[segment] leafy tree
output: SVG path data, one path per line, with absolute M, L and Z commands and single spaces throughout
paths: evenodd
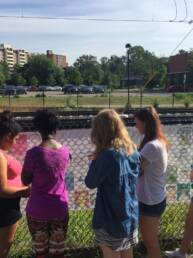
M 81 55 L 76 61 L 73 66 L 69 67 L 64 70 L 56 66 L 53 62 L 44 55 L 32 55 L 28 63 L 23 66 L 23 67 L 16 65 L 10 79 L 10 73 L 6 63 L 0 63 L 0 82 L 1 84 L 9 82 L 19 85 L 29 83 L 27 84 L 42 85 L 64 85 L 68 82 L 77 85 L 82 83 L 90 85 L 95 84 L 102 84 L 106 85 L 110 88 L 120 87 L 120 83 L 127 75 L 127 56 L 120 56 L 112 55 L 110 58 L 102 57 L 99 62 L 96 57 L 92 55 Z M 151 88 L 158 84 L 163 87 L 167 81 L 167 68 L 168 58 L 158 57 L 153 53 L 146 50 L 141 46 L 132 46 L 130 52 L 130 72 L 131 76 L 140 76 L 142 79 L 142 85 Z M 193 78 L 193 64 L 189 63 L 190 75 L 190 79 Z M 186 53 L 186 51 L 182 51 L 179 53 Z
M 103 75 L 103 72 L 100 65 L 97 60 L 97 58 L 91 55 L 84 55 L 80 57 L 79 57 L 75 63 L 74 65 L 80 72 L 82 76 L 83 80 L 84 83 L 90 85 L 94 84 L 95 83 L 100 83 L 101 80 Z
M 44 55 L 33 55 L 30 59 L 28 63 L 24 65 L 23 70 L 24 77 L 29 81 L 34 75 L 37 79 L 40 85 L 47 85 L 49 81 L 52 85 L 55 78 L 52 78 L 53 77 L 55 77 L 54 74 L 56 67 L 53 62 Z M 52 77 L 50 79 L 50 75 L 52 75 Z
M 73 67 L 69 67 L 66 69 L 66 73 L 65 73 L 67 81 L 68 81 L 68 83 L 72 84 L 79 85 L 81 84 L 83 80 L 80 72 L 77 68 Z
M 65 77 L 65 73 L 63 69 L 56 67 L 55 70 L 54 74 L 55 78 L 57 84 L 63 86 L 67 83 L 67 79 Z
M 37 78 L 35 77 L 37 76 L 32 76 L 32 78 L 30 78 L 29 83 L 31 86 L 38 86 L 39 83 Z
M 46 85 L 48 85 L 52 86 L 56 85 L 56 81 L 54 77 L 54 75 L 50 74 L 47 79 L 46 81 Z
M 26 81 L 21 74 L 17 73 L 13 73 L 12 75 L 12 79 L 11 80 L 13 84 L 17 86 L 22 85 L 22 86 L 26 85 Z
M 182 55 L 184 54 L 187 54 L 188 52 L 182 49 L 181 49 L 177 52 Z
M 0 71 L 0 85 L 1 87 L 4 83 L 5 85 L 5 78 L 4 74 Z
M 5 81 L 8 81 L 10 78 L 10 74 L 8 66 L 6 62 L 0 62 L 0 72 L 3 73 Z
M 6 83 L 6 80 L 7 82 L 10 78 L 10 75 L 7 63 L 3 62 L 0 62 L 0 85 L 2 85 Z

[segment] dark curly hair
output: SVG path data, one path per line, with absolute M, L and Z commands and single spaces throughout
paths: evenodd
M 5 135 L 9 134 L 13 137 L 17 136 L 21 130 L 21 129 L 20 125 L 16 122 L 11 112 L 7 110 L 0 114 L 0 138 L 4 137 Z
M 49 138 L 49 134 L 50 135 L 56 134 L 56 132 L 59 126 L 59 121 L 56 115 L 56 114 L 51 111 L 44 109 L 45 110 L 40 110 L 36 112 L 35 116 L 33 121 L 35 129 L 41 134 L 43 140 L 47 140 Z

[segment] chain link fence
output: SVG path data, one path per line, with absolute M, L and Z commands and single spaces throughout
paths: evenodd
M 91 227 L 91 222 L 96 192 L 88 190 L 83 182 L 88 169 L 88 164 L 87 155 L 92 151 L 93 147 L 90 141 L 90 129 L 82 129 L 67 129 L 58 131 L 57 138 L 61 143 L 69 146 L 71 150 L 73 159 L 68 169 L 66 181 L 68 186 L 69 196 L 70 219 L 66 245 L 66 249 L 67 257 L 99 257 L 99 253 L 97 254 L 94 238 Z M 185 125 L 175 124 L 177 125 L 164 125 L 164 130 L 169 140 L 171 146 L 169 152 L 169 162 L 167 174 L 167 186 L 168 206 L 162 219 L 160 230 L 160 240 L 163 251 L 167 248 L 173 248 L 178 246 L 182 238 L 183 231 L 188 204 L 193 194 L 193 189 L 189 179 L 190 167 L 193 162 L 193 124 Z M 21 204 L 22 206 L 23 218 L 20 224 L 11 252 L 11 257 L 31 257 L 32 251 L 31 244 L 31 240 L 26 223 L 25 216 L 25 212 L 26 200 L 22 200 Z M 23 161 L 26 150 L 39 143 L 40 139 L 39 135 L 29 129 L 28 132 L 24 132 L 14 147 L 12 152 L 19 160 Z M 135 142 L 139 143 L 140 139 L 139 135 L 135 128 L 130 126 L 128 129 Z M 144 251 L 143 247 L 140 242 L 136 250 L 136 257 L 142 257 L 141 253 Z M 74 252 L 76 252 L 71 256 L 69 255 Z
M 47 92 L 49 91 L 41 92 L 29 92 L 25 95 L 19 95 L 14 93 L 14 90 L 8 91 L 5 95 L 0 88 L 0 110 L 9 109 L 15 112 L 31 112 L 39 108 L 54 108 L 65 111 L 68 110 L 81 110 L 87 108 L 107 108 L 111 107 L 116 108 L 122 108 L 127 106 L 128 97 L 127 96 L 127 90 L 122 91 L 122 90 L 108 91 L 104 93 L 94 94 L 79 94 L 77 91 L 77 94 L 65 94 L 62 92 Z M 188 108 L 188 107 L 192 106 L 193 93 L 171 93 L 171 94 L 164 92 L 147 92 L 142 95 L 137 90 L 130 95 L 131 106 L 136 108 L 140 108 L 152 105 L 156 107 L 184 107 Z

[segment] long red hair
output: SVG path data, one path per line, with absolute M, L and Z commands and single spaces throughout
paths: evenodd
M 162 129 L 161 121 L 157 112 L 153 107 L 148 108 L 142 109 L 135 114 L 135 117 L 142 122 L 145 126 L 145 130 L 144 137 L 139 147 L 139 151 L 140 150 L 144 147 L 146 143 L 153 140 L 158 139 L 164 143 L 166 145 L 167 149 L 169 148 L 169 144 L 167 139 Z

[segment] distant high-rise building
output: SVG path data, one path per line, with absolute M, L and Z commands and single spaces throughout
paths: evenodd
M 0 44 L 0 62 L 3 61 L 7 63 L 10 70 L 11 72 L 16 64 L 22 66 L 28 62 L 29 57 L 29 53 L 26 51 L 22 49 L 17 50 L 13 49 L 11 45 L 7 44 Z
M 60 55 L 54 54 L 52 50 L 47 50 L 47 57 L 53 61 L 57 66 L 63 69 L 67 67 L 68 67 L 67 59 L 65 55 Z

